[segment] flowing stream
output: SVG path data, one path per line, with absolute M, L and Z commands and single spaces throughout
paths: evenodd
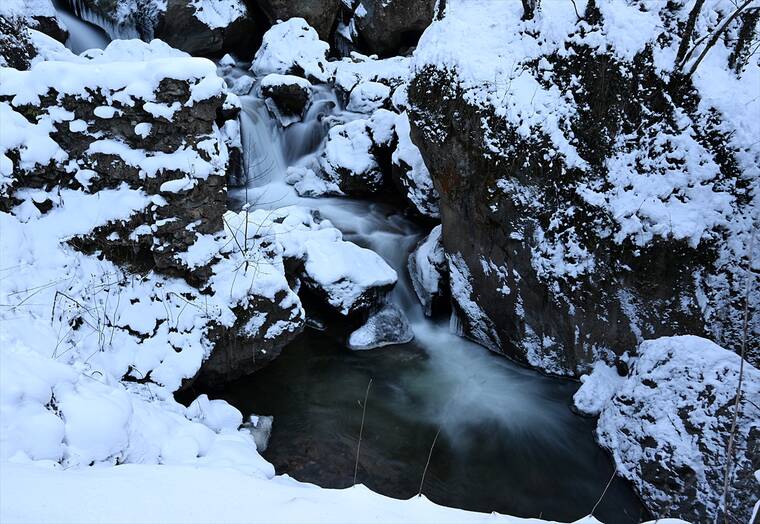
M 256 93 L 242 96 L 241 130 L 248 186 L 229 191 L 231 207 L 238 208 L 247 202 L 259 207 L 274 208 L 294 204 L 315 208 L 344 233 L 345 238 L 379 253 L 400 275 L 390 298 L 410 319 L 415 336 L 411 343 L 367 351 L 349 351 L 330 333 L 308 329 L 268 367 L 211 395 L 228 400 L 246 415 L 274 415 L 273 433 L 264 455 L 280 472 L 327 488 L 353 485 L 360 430 L 362 434 L 356 481 L 386 495 L 407 499 L 421 491 L 436 503 L 473 510 L 572 521 L 590 513 L 614 473 L 610 458 L 593 442 L 594 421 L 574 415 L 569 408 L 577 382 L 544 377 L 450 333 L 448 319 L 426 319 L 413 291 L 406 267 L 408 255 L 428 231 L 387 204 L 343 198 L 301 199 L 284 180 L 287 166 L 308 166 L 320 151 L 331 118 L 346 120 L 360 116 L 345 112 L 335 94 L 327 87 L 318 87 L 305 120 L 283 129 Z M 628 483 L 615 477 L 594 514 L 606 523 L 640 522 L 647 514 Z M 79 19 L 58 2 L 58 13 L 71 31 L 67 46 L 74 52 L 105 47 L 110 39 L 103 30 Z M 246 72 L 237 68 L 224 72 L 230 85 Z
M 69 32 L 69 37 L 65 45 L 73 52 L 78 54 L 86 50 L 95 48 L 104 49 L 111 40 L 107 34 L 99 27 L 76 16 L 65 3 L 65 0 L 53 0 L 58 16 L 65 24 Z
M 286 166 L 309 166 L 320 152 L 330 119 L 348 120 L 359 116 L 347 113 L 330 89 L 320 86 L 304 120 L 283 129 L 252 88 L 252 94 L 241 96 L 244 155 L 249 184 L 230 193 L 233 207 L 247 201 L 257 207 L 274 208 L 294 204 L 315 208 L 343 232 L 345 238 L 379 253 L 400 275 L 390 299 L 408 316 L 416 338 L 411 343 L 367 351 L 350 351 L 328 332 L 307 329 L 272 365 L 227 387 L 220 395 L 247 414 L 274 415 L 273 432 L 264 456 L 274 464 L 278 472 L 325 487 L 346 487 L 353 484 L 358 440 L 362 436 L 356 481 L 386 495 L 408 499 L 418 493 L 429 456 L 422 492 L 437 503 L 474 510 L 571 521 L 590 513 L 614 472 L 608 455 L 593 442 L 594 421 L 579 417 L 570 411 L 571 398 L 578 386 L 576 382 L 545 377 L 450 333 L 448 319 L 426 319 L 409 280 L 407 257 L 429 229 L 407 218 L 390 205 L 345 198 L 301 198 L 284 182 Z M 615 477 L 594 515 L 606 522 L 638 522 L 647 514 L 627 482 Z M 230 84 L 244 72 L 238 69 L 226 72 Z M 367 394 L 366 411 L 361 407 Z

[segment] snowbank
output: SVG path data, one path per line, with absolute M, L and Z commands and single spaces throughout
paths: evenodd
M 155 523 L 253 523 L 379 523 L 388 522 L 431 523 L 471 523 L 482 522 L 511 524 L 546 523 L 538 519 L 523 519 L 495 514 L 482 514 L 438 506 L 424 497 L 402 501 L 376 494 L 361 485 L 341 490 L 327 490 L 308 484 L 301 484 L 285 476 L 266 481 L 228 469 L 173 466 L 144 466 L 128 465 L 105 469 L 92 469 L 85 471 L 53 471 L 25 465 L 4 464 L 0 471 L 0 516 L 7 524 L 27 522 L 76 524 L 112 522 Z M 598 520 L 588 517 L 578 520 L 575 524 L 599 524 Z M 684 524 L 676 519 L 660 519 L 657 524 Z

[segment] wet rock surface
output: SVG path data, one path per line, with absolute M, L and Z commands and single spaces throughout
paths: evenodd
M 285 126 L 302 119 L 303 115 L 311 101 L 311 85 L 308 81 L 295 76 L 274 74 L 269 74 L 261 80 L 261 94 L 272 101 L 281 123 Z
M 350 334 L 348 341 L 348 347 L 353 350 L 369 350 L 397 344 L 404 344 L 413 340 L 414 335 L 405 314 L 396 305 L 390 304 L 369 316 L 365 324 Z

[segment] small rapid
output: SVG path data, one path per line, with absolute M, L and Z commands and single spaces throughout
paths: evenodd
M 576 416 L 568 409 L 578 383 L 542 376 L 451 333 L 448 319 L 426 319 L 414 291 L 407 268 L 408 256 L 429 231 L 388 204 L 347 198 L 302 198 L 285 181 L 288 166 L 315 168 L 331 121 L 347 121 L 361 116 L 345 111 L 334 92 L 327 86 L 317 86 L 313 103 L 302 121 L 283 128 L 259 96 L 255 80 L 251 93 L 240 97 L 243 107 L 241 120 L 247 187 L 230 190 L 231 204 L 239 208 L 245 203 L 268 210 L 294 204 L 315 209 L 343 232 L 345 239 L 379 253 L 400 277 L 389 298 L 408 317 L 416 338 L 410 343 L 369 351 L 350 351 L 328 333 L 308 329 L 266 368 L 229 386 L 221 395 L 245 414 L 274 415 L 273 435 L 264 456 L 282 473 L 326 487 L 345 487 L 352 484 L 363 399 L 371 380 L 366 409 L 358 481 L 381 493 L 402 499 L 417 494 L 428 453 L 431 461 L 421 491 L 440 504 L 474 510 L 570 521 L 589 513 L 614 471 L 609 457 L 593 442 L 593 421 Z M 638 522 L 646 513 L 628 484 L 616 477 L 595 514 L 606 522 Z M 246 72 L 237 69 L 226 72 L 230 83 Z

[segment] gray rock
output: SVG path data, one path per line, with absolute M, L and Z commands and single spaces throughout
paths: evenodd
M 736 328 L 742 324 L 736 305 L 744 303 L 744 271 L 738 261 L 749 250 L 749 236 L 736 226 L 729 232 L 716 225 L 696 246 L 690 239 L 666 234 L 647 242 L 628 236 L 623 242 L 614 239 L 621 228 L 612 212 L 578 196 L 591 185 L 614 194 L 627 190 L 609 170 L 609 158 L 629 154 L 621 144 L 622 127 L 643 133 L 636 154 L 652 158 L 659 133 L 678 135 L 681 130 L 670 127 L 672 115 L 687 111 L 689 102 L 678 97 L 657 74 L 645 55 L 625 64 L 632 74 L 622 76 L 619 63 L 609 56 L 582 49 L 572 56 L 555 62 L 550 83 L 573 100 L 573 130 L 566 135 L 588 167 L 572 166 L 562 154 L 544 155 L 555 146 L 549 129 L 526 136 L 517 131 L 517 123 L 501 116 L 491 103 L 478 103 L 447 63 L 419 68 L 409 87 L 411 138 L 419 148 L 440 199 L 442 239 L 452 271 L 451 288 L 465 335 L 487 347 L 555 375 L 579 375 L 603 355 L 609 362 L 648 338 L 685 333 L 715 337 L 726 347 L 735 348 L 741 337 Z M 722 139 L 704 153 L 711 163 L 722 166 L 710 183 L 718 185 L 718 173 L 727 173 L 732 182 L 721 187 L 730 188 L 744 177 Z M 741 192 L 727 189 L 735 217 L 750 216 L 753 203 L 743 198 Z M 691 121 L 700 144 L 711 139 L 697 117 Z M 615 90 L 601 90 L 598 71 L 614 76 Z M 749 361 L 757 363 L 760 358 L 756 337 L 750 347 Z M 570 85 L 574 77 L 585 87 L 580 91 Z M 749 305 L 758 303 L 756 290 Z
M 350 334 L 348 342 L 348 347 L 353 350 L 367 350 L 392 345 L 407 343 L 414 339 L 414 334 L 404 313 L 396 305 L 388 304 L 379 311 L 371 314 L 365 324 Z
M 356 25 L 360 36 L 372 52 L 384 56 L 394 55 L 411 47 L 415 46 L 425 28 L 432 23 L 436 0 L 410 0 L 389 2 L 384 0 L 363 0 L 357 10 L 355 16 Z
M 304 18 L 318 33 L 321 39 L 327 41 L 336 22 L 341 1 L 337 0 L 260 0 L 259 5 L 269 19 L 270 23 L 274 24 L 279 20 L 286 20 L 295 17 Z

